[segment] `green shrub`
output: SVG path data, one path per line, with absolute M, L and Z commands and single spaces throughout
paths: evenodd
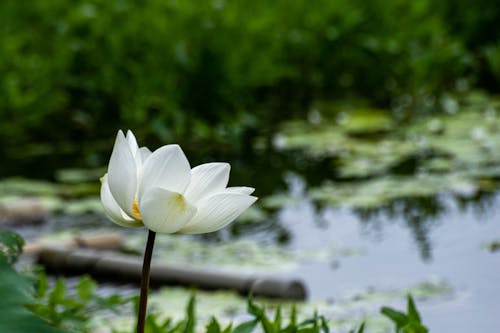
M 314 101 L 353 98 L 366 100 L 375 106 L 407 108 L 454 88 L 458 80 L 466 78 L 473 83 L 484 49 L 469 41 L 477 35 L 482 22 L 479 9 L 462 0 L 463 6 L 473 6 L 470 12 L 451 11 L 452 3 L 438 6 L 430 0 L 409 2 L 401 0 L 347 1 L 283 1 L 231 1 L 217 0 L 201 3 L 197 1 L 153 0 L 139 2 L 131 0 L 23 1 L 5 0 L 0 3 L 0 139 L 8 146 L 39 142 L 65 142 L 78 144 L 105 138 L 119 127 L 138 129 L 139 135 L 152 141 L 181 140 L 192 142 L 209 138 L 227 142 L 230 149 L 242 144 L 248 131 L 271 127 L 284 118 L 304 115 Z M 457 35 L 452 29 L 458 21 L 475 13 Z M 490 60 L 491 74 L 498 75 L 496 60 Z M 489 52 L 488 59 L 497 59 L 494 50 Z

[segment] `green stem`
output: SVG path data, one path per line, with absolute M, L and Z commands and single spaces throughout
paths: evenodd
M 145 328 L 145 324 L 147 304 L 148 292 L 149 288 L 150 272 L 151 261 L 155 239 L 156 233 L 150 230 L 149 230 L 147 242 L 145 250 L 143 264 L 141 280 L 140 299 L 139 304 L 137 324 L 137 333 L 144 333 Z

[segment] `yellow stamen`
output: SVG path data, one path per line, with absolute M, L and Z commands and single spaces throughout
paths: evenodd
M 138 200 L 136 199 L 134 199 L 132 210 L 133 217 L 137 220 L 142 220 L 142 217 L 139 208 L 138 204 Z
M 183 195 L 179 194 L 178 193 L 175 197 L 174 201 L 174 205 L 178 208 L 180 212 L 182 212 L 186 211 L 187 207 L 186 202 Z

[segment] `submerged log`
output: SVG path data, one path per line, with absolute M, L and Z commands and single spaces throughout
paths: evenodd
M 206 270 L 163 264 L 153 264 L 151 268 L 151 285 L 155 287 L 166 285 L 175 285 L 192 286 L 207 290 L 222 289 L 232 289 L 243 295 L 249 295 L 278 298 L 293 300 L 306 300 L 306 289 L 301 281 L 292 279 L 281 279 L 269 277 L 252 275 L 239 275 L 213 270 Z M 73 275 L 88 274 L 97 279 L 135 283 L 139 283 L 141 278 L 142 266 L 141 258 L 123 255 L 111 252 L 105 252 L 88 249 L 70 249 L 59 247 L 45 247 L 39 253 L 39 261 L 49 272 Z

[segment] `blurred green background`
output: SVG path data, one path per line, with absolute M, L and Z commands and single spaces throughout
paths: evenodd
M 31 162 L 49 155 L 57 166 L 100 166 L 106 164 L 112 141 L 118 128 L 132 128 L 143 143 L 154 145 L 180 141 L 188 151 L 236 153 L 248 150 L 257 136 L 270 136 L 281 122 L 293 118 L 305 118 L 316 105 L 332 105 L 333 115 L 338 105 L 359 106 L 379 109 L 398 122 L 409 122 L 422 115 L 443 112 L 442 96 L 459 95 L 476 88 L 497 93 L 500 80 L 500 2 L 461 0 L 441 2 L 422 0 L 409 2 L 404 0 L 272 1 L 183 1 L 163 0 L 25 1 L 3 0 L 0 4 L 0 138 L 1 174 L 34 173 Z

